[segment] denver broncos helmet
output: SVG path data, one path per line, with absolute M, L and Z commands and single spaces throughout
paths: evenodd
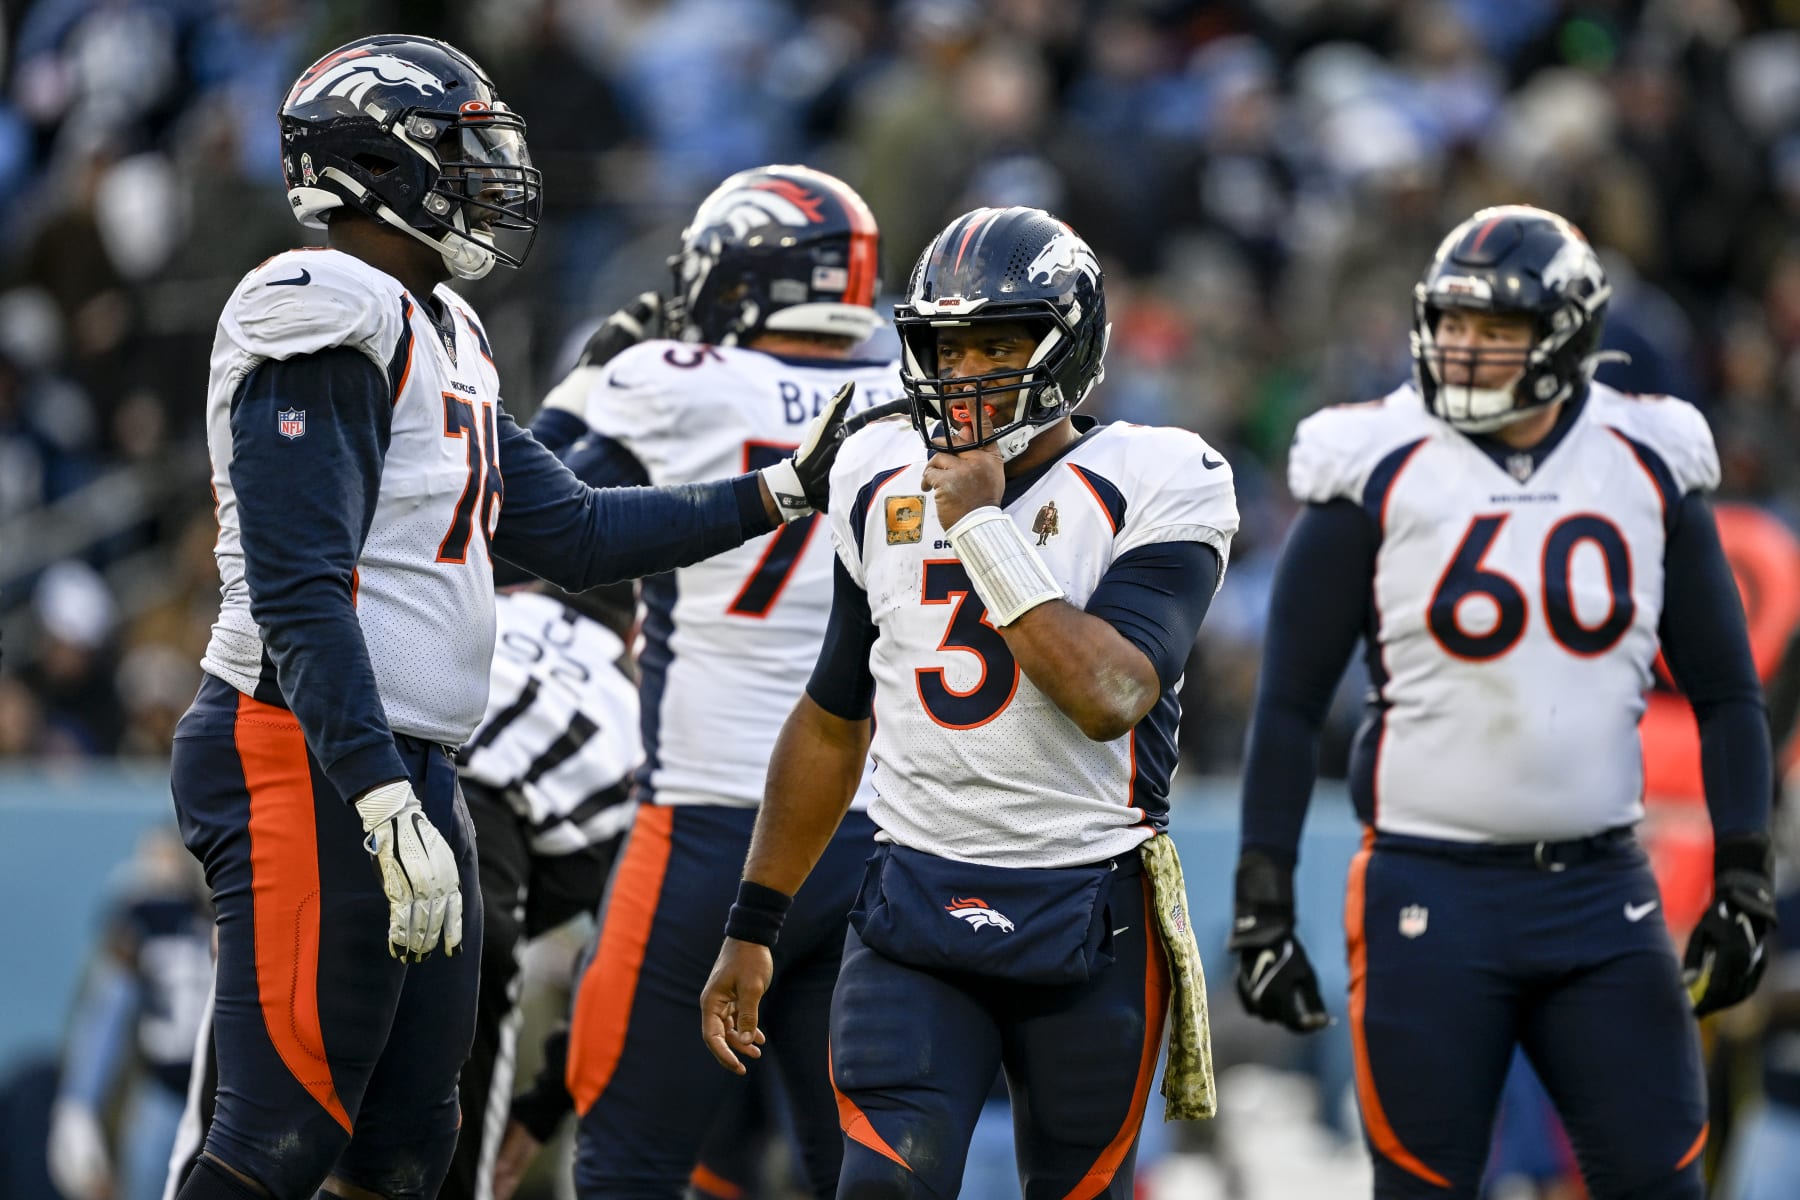
M 471 58 L 443 42 L 414 36 L 382 35 L 360 39 L 334 50 L 307 68 L 291 87 L 280 110 L 283 166 L 292 213 L 303 226 L 323 229 L 329 210 L 350 208 L 437 248 L 452 274 L 465 279 L 481 278 L 499 261 L 516 268 L 527 256 L 541 213 L 541 175 L 530 163 L 523 120 L 498 100 L 491 80 Z M 522 243 L 511 253 L 495 243 L 494 230 L 522 231 Z
M 672 334 L 683 340 L 733 346 L 765 330 L 840 336 L 860 343 L 881 323 L 873 305 L 878 286 L 878 228 L 869 208 L 851 187 L 829 174 L 799 165 L 771 165 L 739 172 L 726 179 L 703 201 L 681 236 L 680 250 L 670 259 L 675 289 L 664 311 Z
M 895 325 L 902 344 L 901 380 L 913 406 L 913 421 L 930 450 L 956 450 L 995 443 L 1003 459 L 1015 458 L 1037 433 L 1070 415 L 1104 376 L 1104 356 L 1109 336 L 1101 269 L 1091 247 L 1066 224 L 1040 208 L 979 208 L 952 221 L 927 247 L 914 267 L 904 300 L 895 307 Z M 953 380 L 939 375 L 937 341 L 940 329 L 1003 321 L 1024 321 L 1037 331 L 1037 343 L 1025 371 L 998 371 Z M 968 403 L 974 440 L 952 446 L 944 419 L 947 387 L 957 385 L 955 404 Z
M 1457 226 L 1442 242 L 1415 291 L 1411 342 L 1415 384 L 1431 412 L 1464 432 L 1489 432 L 1534 410 L 1575 397 L 1588 383 L 1603 356 L 1597 350 L 1611 289 L 1592 247 L 1570 222 L 1554 213 L 1526 205 L 1485 208 Z M 1477 364 L 1507 362 L 1519 371 L 1507 386 L 1492 389 L 1444 382 L 1444 351 L 1435 338 L 1440 319 L 1447 309 L 1493 314 L 1523 314 L 1532 318 L 1532 342 L 1523 351 L 1471 350 Z

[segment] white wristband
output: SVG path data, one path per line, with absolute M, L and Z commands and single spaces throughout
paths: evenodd
M 760 470 L 761 477 L 774 497 L 783 525 L 813 513 L 814 509 L 807 499 L 791 457 L 786 457 Z
M 1062 599 L 1065 594 L 1034 547 L 1003 510 L 991 505 L 971 511 L 946 532 L 992 619 L 1000 626 L 1010 625 L 1029 610 L 1048 601 Z

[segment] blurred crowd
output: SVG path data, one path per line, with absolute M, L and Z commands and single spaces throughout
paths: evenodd
M 1564 212 L 1600 247 L 1616 290 L 1608 343 L 1634 357 L 1601 376 L 1633 390 L 1676 392 L 1704 407 L 1724 452 L 1726 492 L 1800 521 L 1800 0 L 459 0 L 33 0 L 6 6 L 0 89 L 0 184 L 11 203 L 0 246 L 0 755 L 160 754 L 192 690 L 217 598 L 201 419 L 208 350 L 218 310 L 243 271 L 303 239 L 282 200 L 275 115 L 288 80 L 331 45 L 389 28 L 442 36 L 473 53 L 528 122 L 530 147 L 546 178 L 546 227 L 527 266 L 466 288 L 486 318 L 512 408 L 525 419 L 597 320 L 632 294 L 667 281 L 664 259 L 695 201 L 729 171 L 766 161 L 804 161 L 842 175 L 867 197 L 883 228 L 883 278 L 896 288 L 926 240 L 947 218 L 976 204 L 1042 204 L 1070 221 L 1103 255 L 1115 335 L 1096 415 L 1195 428 L 1231 454 L 1245 518 L 1231 572 L 1190 670 L 1184 752 L 1192 769 L 1229 772 L 1237 761 L 1255 673 L 1269 566 L 1290 512 L 1281 465 L 1294 423 L 1319 405 L 1377 396 L 1406 378 L 1410 290 L 1444 230 L 1481 205 L 1522 200 Z

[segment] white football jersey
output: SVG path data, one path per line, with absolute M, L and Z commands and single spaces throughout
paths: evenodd
M 393 384 L 392 423 L 376 507 L 352 582 L 353 597 L 381 702 L 392 731 L 448 745 L 464 742 L 484 713 L 494 638 L 493 584 L 488 544 L 501 511 L 496 424 L 500 400 L 497 376 L 480 324 L 470 308 L 446 285 L 434 292 L 455 319 L 448 341 L 397 279 L 341 251 L 289 250 L 246 274 L 223 310 L 212 351 L 207 402 L 207 431 L 219 530 L 216 555 L 221 577 L 222 606 L 202 666 L 246 694 L 273 683 L 273 670 L 250 610 L 232 477 L 232 403 L 242 383 L 259 364 L 346 346 L 362 352 Z M 296 397 L 296 408 L 279 413 L 282 436 L 306 437 L 305 399 Z
M 617 665 L 625 652 L 624 642 L 607 627 L 543 593 L 515 592 L 496 597 L 497 635 L 487 710 L 480 725 L 458 756 L 460 774 L 504 792 L 521 819 L 529 824 L 532 850 L 545 855 L 567 854 L 615 838 L 628 827 L 636 808 L 619 787 L 640 762 L 638 688 Z
M 779 730 L 805 689 L 828 621 L 832 588 L 831 553 L 819 519 L 809 516 L 702 562 L 644 580 L 642 594 L 645 611 L 639 648 L 645 764 L 640 776 L 655 803 L 753 806 L 761 801 L 769 757 Z M 653 485 L 683 484 L 739 474 L 770 465 L 796 447 L 807 424 L 846 380 L 857 383 L 853 412 L 901 397 L 896 363 L 784 358 L 746 349 L 652 340 L 620 353 L 597 372 L 581 413 L 594 431 L 620 443 L 642 463 Z M 854 805 L 866 807 L 869 794 L 867 772 Z
M 831 519 L 836 548 L 850 574 L 865 589 L 877 635 L 871 657 L 877 795 L 869 810 L 884 839 L 950 859 L 1018 867 L 1060 867 L 1094 862 L 1129 851 L 1165 827 L 1179 707 L 1171 688 L 1135 730 L 1110 742 L 1094 742 L 1020 671 L 956 556 L 920 479 L 928 454 L 910 423 L 885 420 L 848 439 L 833 470 Z M 1115 424 L 1094 428 L 1004 507 L 1035 546 L 1072 605 L 1083 608 L 1113 561 L 1135 548 L 1177 540 L 1201 541 L 1218 551 L 1222 573 L 1238 523 L 1231 468 L 1199 436 L 1177 429 Z
M 1716 487 L 1720 468 L 1707 422 L 1689 403 L 1666 397 L 1631 397 L 1596 383 L 1560 442 L 1531 470 L 1531 456 L 1515 455 L 1502 466 L 1468 438 L 1429 414 L 1410 384 L 1378 401 L 1323 410 L 1301 423 L 1289 460 L 1290 487 L 1301 502 L 1348 499 L 1364 506 L 1381 530 L 1374 575 L 1371 718 L 1360 733 L 1351 791 L 1361 813 L 1383 831 L 1449 840 L 1512 842 L 1574 838 L 1633 823 L 1642 815 L 1638 722 L 1652 678 L 1664 592 L 1665 516 L 1685 492 Z

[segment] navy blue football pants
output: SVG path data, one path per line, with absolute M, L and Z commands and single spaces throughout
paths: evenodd
M 1024 1200 L 1082 1200 L 1133 1196 L 1137 1139 L 1162 1043 L 1169 996 L 1167 957 L 1154 931 L 1147 875 L 1118 879 L 1111 909 L 1123 925 L 1111 936 L 1114 961 L 1084 983 L 1048 986 L 921 970 L 870 950 L 851 928 L 832 1010 L 830 1058 L 847 1142 L 838 1196 L 850 1200 L 896 1197 L 949 1198 L 958 1195 L 972 1132 L 999 1070 L 1004 1068 L 1012 1101 L 1015 1146 Z
M 750 808 L 643 805 L 627 837 L 601 907 L 595 950 L 580 979 L 571 1022 L 568 1081 L 579 1115 L 575 1176 L 577 1191 L 583 1198 L 678 1198 L 686 1188 L 720 1110 L 747 1081 L 722 1069 L 701 1041 L 699 999 L 719 950 L 757 814 Z M 827 1023 L 847 918 L 873 845 L 874 825 L 864 813 L 850 812 L 794 901 L 774 951 L 774 980 L 760 1010 L 769 1048 L 749 1071 L 773 1068 L 781 1075 L 809 1187 L 816 1196 L 834 1195 L 843 1145 L 827 1065 Z
M 1594 1200 L 1702 1197 L 1699 1157 L 1706 1138 L 1706 1108 L 1698 1037 L 1645 853 L 1622 835 L 1540 867 L 1528 850 L 1514 858 L 1380 834 L 1354 857 L 1349 874 L 1346 919 L 1351 984 L 1349 1005 L 1360 1106 L 1375 1162 L 1376 1197 L 1477 1197 L 1488 1153 L 1495 1114 L 1515 1044 L 1529 1057 L 1565 1124 Z
M 394 1200 L 429 1200 L 437 1194 L 457 1139 L 457 1077 L 473 1036 L 482 934 L 481 903 L 470 820 L 458 789 L 454 762 L 445 748 L 398 735 L 395 741 L 423 807 L 462 869 L 464 947 L 452 958 L 439 951 L 421 964 L 404 964 L 388 952 L 389 909 L 354 806 L 335 792 L 308 751 L 295 716 L 208 676 L 174 736 L 171 785 L 182 836 L 205 870 L 216 909 L 219 946 L 214 1031 L 218 1057 L 216 1112 L 206 1138 L 206 1153 L 260 1183 L 277 1200 L 310 1200 L 329 1174 Z

